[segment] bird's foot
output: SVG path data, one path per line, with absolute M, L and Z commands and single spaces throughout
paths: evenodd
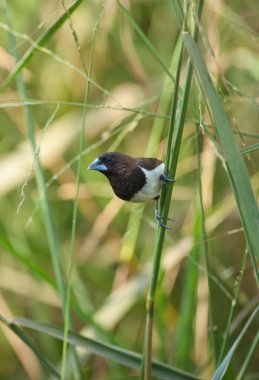
M 156 220 L 157 220 L 159 225 L 164 228 L 167 229 L 173 229 L 173 227 L 171 227 L 163 223 L 162 220 L 164 219 L 160 214 L 158 208 L 158 198 L 156 201 L 155 210 L 155 214 Z M 176 221 L 172 218 L 165 218 L 169 221 L 175 222 Z
M 161 181 L 166 184 L 168 183 L 172 183 L 176 182 L 176 179 L 172 179 L 167 176 L 164 174 L 163 173 L 160 177 Z
M 172 229 L 174 228 L 165 224 L 160 220 L 162 220 L 161 216 L 157 217 L 156 215 L 156 218 L 158 222 L 159 226 L 162 226 L 160 227 L 170 230 L 168 229 Z M 171 219 L 167 218 L 170 220 L 173 220 Z

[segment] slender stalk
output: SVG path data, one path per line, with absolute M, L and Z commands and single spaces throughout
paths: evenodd
M 39 198 L 41 201 L 41 205 L 43 212 L 44 219 L 53 267 L 58 290 L 61 298 L 63 317 L 66 321 L 67 305 L 67 297 L 60 257 L 60 248 L 48 200 L 46 190 L 44 176 L 39 159 L 36 153 L 34 163 L 35 173 L 37 185 L 39 192 Z M 35 137 L 34 124 L 33 118 L 30 109 L 29 105 L 27 105 L 27 95 L 25 86 L 23 82 L 22 77 L 18 70 L 15 76 L 17 87 L 23 103 L 24 103 L 24 111 L 29 139 L 32 147 L 33 153 L 37 152 L 37 146 Z M 17 66 L 21 61 L 19 59 L 16 47 L 15 37 L 10 33 L 8 33 L 9 44 L 12 51 L 17 62 Z M 77 375 L 80 373 L 80 369 L 77 354 L 73 346 L 72 353 L 72 360 L 74 365 L 73 367 Z M 6 20 L 8 25 L 11 25 L 11 21 L 6 0 L 2 0 Z M 61 24 L 57 23 L 51 28 L 55 31 Z M 63 22 L 66 18 L 59 19 Z M 70 328 L 72 327 L 69 318 Z M 47 40 L 48 33 L 45 34 Z M 79 375 L 74 378 L 78 379 Z
M 155 248 L 154 251 L 154 257 L 152 270 L 150 287 L 148 292 L 146 308 L 147 312 L 146 319 L 145 338 L 144 343 L 144 350 L 142 368 L 142 379 L 146 380 L 150 379 L 151 373 L 152 351 L 152 339 L 153 321 L 155 301 L 155 296 L 159 272 L 161 256 L 162 252 L 165 233 L 165 229 L 160 226 L 159 225 L 158 229 Z M 169 165 L 168 161 L 170 157 L 171 146 L 177 106 L 178 95 L 180 76 L 182 65 L 182 50 L 181 48 L 178 64 L 178 68 L 175 83 L 174 97 L 173 98 L 171 115 L 169 129 L 169 133 L 170 139 L 168 137 L 168 145 L 166 158 L 165 163 L 165 173 L 167 173 Z M 168 209 L 167 211 L 167 217 L 168 215 Z
M 170 179 L 175 177 L 179 154 L 182 137 L 185 118 L 190 90 L 193 70 L 190 60 L 188 62 L 182 102 L 180 109 L 180 116 L 177 122 L 176 128 L 174 128 L 177 104 L 179 84 L 182 62 L 182 53 L 180 53 L 178 68 L 175 84 L 174 96 L 172 102 L 172 107 L 169 128 L 169 135 L 165 165 L 165 172 Z M 151 376 L 152 350 L 152 340 L 153 322 L 155 306 L 155 298 L 159 274 L 160 264 L 164 240 L 165 234 L 165 229 L 159 225 L 158 229 L 154 251 L 154 257 L 152 269 L 150 286 L 148 292 L 146 308 L 147 312 L 146 317 L 146 322 L 144 344 L 144 349 L 141 378 L 143 380 L 150 380 Z M 164 221 L 167 221 L 169 210 L 173 188 L 173 183 L 168 184 L 163 186 L 161 197 L 161 214 Z M 200 18 L 203 4 L 202 0 L 198 4 L 198 15 Z M 194 35 L 196 39 L 198 35 L 198 27 L 196 24 Z
M 217 368 L 212 378 L 212 380 L 222 380 L 227 370 L 233 356 L 235 352 L 240 344 L 252 322 L 256 317 L 259 312 L 259 307 L 257 304 L 257 306 L 253 311 L 253 312 L 247 321 L 245 325 L 237 337 L 220 364 Z M 257 342 L 259 337 L 255 337 L 255 341 Z M 252 354 L 251 349 L 248 355 Z
M 48 201 L 45 188 L 45 183 L 43 174 L 39 159 L 34 161 L 37 186 L 39 191 L 39 198 L 41 199 L 41 203 L 50 249 L 51 256 L 55 274 L 57 286 L 62 302 L 63 312 L 65 309 L 66 297 L 65 292 L 65 288 L 59 255 L 59 245 L 57 239 Z M 26 91 L 21 75 L 17 73 L 16 78 L 16 82 L 19 93 L 24 104 L 24 111 L 27 127 L 29 139 L 31 144 L 33 153 L 35 152 L 37 148 L 36 143 L 33 118 L 28 105 L 26 105 L 27 96 Z M 18 56 L 16 48 L 16 43 L 14 37 L 10 34 L 8 34 L 10 49 L 13 53 L 14 57 L 18 62 Z M 6 0 L 2 0 L 5 17 L 8 25 L 11 25 L 10 17 Z
M 141 40 L 143 41 L 145 45 L 153 56 L 161 66 L 169 77 L 174 83 L 174 78 L 171 73 L 166 64 L 162 59 L 160 55 L 156 49 L 152 44 L 150 41 L 143 32 L 128 10 L 122 3 L 120 0 L 116 0 L 119 6 L 126 16 Z
M 68 335 L 70 323 L 70 309 L 71 287 L 73 267 L 74 248 L 75 244 L 76 231 L 78 208 L 78 200 L 80 180 L 81 166 L 84 148 L 84 140 L 86 125 L 87 111 L 88 107 L 87 107 L 90 91 L 93 62 L 94 49 L 98 24 L 100 20 L 104 4 L 103 0 L 100 0 L 98 12 L 95 26 L 93 30 L 93 37 L 89 55 L 89 70 L 88 74 L 81 50 L 80 44 L 78 40 L 76 32 L 73 26 L 69 12 L 65 5 L 64 0 L 61 2 L 66 13 L 67 11 L 71 30 L 77 48 L 80 55 L 81 62 L 88 80 L 85 92 L 82 125 L 80 134 L 79 151 L 76 180 L 76 191 L 73 209 L 72 222 L 68 268 L 68 281 L 66 295 L 67 302 L 66 303 L 65 318 L 64 333 L 62 357 L 61 379 L 65 380 L 67 356 L 68 339 Z M 82 378 L 79 372 L 78 377 Z
M 223 360 L 224 354 L 226 350 L 227 346 L 228 339 L 230 334 L 230 330 L 231 324 L 233 317 L 235 308 L 237 304 L 237 301 L 245 269 L 247 258 L 248 251 L 246 250 L 244 254 L 243 259 L 242 265 L 239 276 L 238 277 L 235 282 L 234 297 L 231 303 L 230 311 L 228 317 L 227 323 L 223 338 L 223 342 L 222 342 L 219 356 L 217 359 L 217 365 Z
M 244 379 L 248 366 L 253 356 L 258 348 L 259 340 L 259 331 L 258 331 L 247 354 L 241 368 L 237 377 L 236 380 L 240 380 Z
M 52 25 L 52 27 L 45 32 L 36 40 L 34 45 L 29 48 L 19 60 L 17 60 L 16 65 L 0 86 L 0 90 L 4 90 L 15 78 L 17 82 L 18 74 L 30 59 L 37 50 L 48 42 L 57 30 L 59 30 L 62 25 L 67 19 L 68 15 L 72 14 L 82 2 L 84 0 L 75 0 L 68 9 L 68 11 L 61 15 L 57 21 Z
M 258 232 L 259 228 L 259 222 L 258 207 L 252 187 L 248 171 L 234 137 L 229 119 L 225 112 L 222 102 L 213 84 L 205 63 L 195 41 L 186 31 L 183 35 L 188 52 L 195 66 L 198 79 L 208 106 L 215 129 L 217 137 L 221 147 L 221 153 L 226 170 L 238 208 L 251 258 L 253 264 L 253 268 L 256 275 L 257 282 L 259 285 L 259 272 L 257 262 L 259 255 L 259 236 Z
M 170 123 L 168 134 L 168 141 L 165 159 L 165 174 L 167 175 L 169 168 L 170 161 L 172 149 L 173 136 L 174 126 L 176 115 L 178 99 L 179 85 L 181 72 L 182 68 L 183 48 L 183 41 L 182 43 L 177 70 L 176 79 L 176 83 L 174 93 Z
M 205 213 L 203 205 L 202 179 L 201 147 L 200 126 L 196 125 L 196 145 L 198 164 L 198 193 L 200 205 L 201 217 L 202 241 L 203 258 L 206 270 L 206 273 L 210 273 L 210 267 L 208 245 L 207 234 L 205 222 Z M 215 333 L 213 327 L 212 298 L 211 300 L 212 289 L 211 291 L 212 286 L 210 277 L 208 274 L 207 279 L 209 293 L 208 296 L 209 311 L 208 312 L 208 325 L 210 334 L 209 338 L 214 358 L 216 354 L 215 345 L 216 347 L 215 338 Z

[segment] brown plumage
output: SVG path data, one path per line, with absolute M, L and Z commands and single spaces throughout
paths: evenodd
M 158 212 L 157 201 L 159 197 L 161 188 L 162 181 L 166 182 L 171 181 L 164 176 L 164 164 L 162 161 L 155 158 L 149 158 L 139 157 L 135 158 L 116 152 L 107 152 L 98 157 L 89 165 L 88 169 L 99 171 L 107 177 L 114 192 L 120 199 L 132 202 L 142 202 L 153 199 L 156 200 L 156 217 L 162 227 L 167 227 L 161 222 L 161 218 Z

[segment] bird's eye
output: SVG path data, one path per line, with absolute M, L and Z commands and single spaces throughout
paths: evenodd
M 106 161 L 110 162 L 111 160 L 112 162 L 112 157 L 110 156 L 109 155 L 106 159 Z

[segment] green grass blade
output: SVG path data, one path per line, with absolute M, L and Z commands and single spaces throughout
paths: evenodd
M 258 331 L 248 352 L 241 368 L 236 380 L 240 380 L 244 379 L 245 374 L 247 370 L 249 364 L 252 357 L 255 353 L 259 343 L 259 331 Z
M 129 219 L 126 231 L 123 237 L 123 243 L 122 245 L 120 254 L 121 258 L 124 262 L 128 262 L 134 258 L 135 251 L 141 225 L 141 222 L 144 209 L 144 204 L 141 204 L 135 211 L 131 213 Z
M 161 94 L 159 104 L 157 109 L 157 113 L 167 115 L 169 107 L 171 102 L 172 92 L 174 91 L 178 92 L 179 81 L 177 81 L 177 75 L 173 84 L 169 77 L 166 77 L 164 83 L 163 90 Z M 163 119 L 155 118 L 146 153 L 148 157 L 149 156 L 157 155 L 157 152 L 163 131 L 167 126 L 167 120 Z M 182 48 L 183 44 L 181 36 L 179 36 L 176 43 L 174 47 L 174 51 L 169 69 L 170 72 L 177 72 L 177 68 L 179 67 L 179 58 L 182 53 Z
M 119 6 L 127 17 L 130 22 L 138 35 L 140 38 L 145 44 L 153 56 L 159 63 L 163 69 L 166 73 L 171 79 L 174 83 L 174 78 L 169 69 L 168 70 L 168 65 L 164 62 L 160 55 L 153 45 L 145 35 L 138 25 L 136 21 L 134 19 L 132 15 L 127 9 L 121 2 L 120 0 L 116 0 Z
M 115 362 L 117 362 L 130 368 L 140 370 L 141 362 L 141 355 L 131 351 L 123 349 L 117 346 L 90 339 L 73 332 L 69 332 L 68 337 L 68 342 L 72 345 L 77 346 L 90 351 L 95 354 Z M 160 379 L 171 380 L 201 380 L 201 378 L 191 374 L 169 366 L 157 361 L 152 361 L 152 375 L 159 377 Z M 37 322 L 22 318 L 16 318 L 10 322 L 11 326 L 20 325 L 46 334 L 62 341 L 63 339 L 63 329 L 52 325 Z
M 259 143 L 257 143 L 250 146 L 246 147 L 245 147 L 240 150 L 243 156 L 244 155 L 245 155 L 253 152 L 259 149 Z
M 175 127 L 175 120 L 178 95 L 178 90 L 182 60 L 182 48 L 181 51 L 178 63 L 178 68 L 175 82 L 176 84 L 173 98 L 169 125 L 168 140 L 168 145 L 165 163 L 165 173 L 170 178 L 175 178 L 183 132 L 183 131 L 191 85 L 192 73 L 193 71 L 191 61 L 188 62 L 182 100 L 178 118 Z M 152 354 L 152 336 L 154 313 L 156 289 L 157 289 L 158 278 L 165 234 L 165 228 L 160 227 L 157 231 L 157 235 L 154 250 L 154 254 L 151 278 L 150 286 L 148 291 L 146 307 L 147 311 L 146 317 L 145 336 L 143 345 L 144 349 L 142 368 L 141 379 L 148 380 L 150 379 L 150 366 Z M 170 183 L 162 188 L 160 205 L 161 203 L 161 212 L 162 220 L 167 221 L 173 188 L 173 183 Z M 203 5 L 203 0 L 198 1 L 198 13 L 200 18 Z M 198 27 L 196 26 L 194 34 L 196 39 L 198 36 Z M 170 160 L 170 150 L 173 145 L 174 149 Z M 171 163 L 169 166 L 169 160 Z
M 243 279 L 244 271 L 243 269 L 246 267 L 247 258 L 248 254 L 247 250 L 246 250 L 243 257 L 243 260 L 240 272 L 240 276 L 238 278 L 235 283 L 234 293 L 234 297 L 231 303 L 230 309 L 225 330 L 223 337 L 223 341 L 222 341 L 219 355 L 217 363 L 221 362 L 227 346 L 229 340 L 231 321 L 232 323 L 235 308 L 238 303 L 238 297 L 240 290 L 242 279 Z
M 259 305 L 254 311 L 249 319 L 241 332 L 236 340 L 217 369 L 212 378 L 212 380 L 219 380 L 223 379 L 225 373 L 231 360 L 241 341 L 247 330 L 256 316 L 256 315 L 259 311 Z
M 29 256 L 28 257 L 21 252 L 14 248 L 11 243 L 4 235 L 0 234 L 0 247 L 11 255 L 18 261 L 23 265 L 35 276 L 36 276 L 53 287 L 55 287 L 55 284 L 53 280 L 49 274 L 40 266 L 33 262 Z
M 194 66 L 199 82 L 208 105 L 222 151 L 222 155 L 225 159 L 226 168 L 239 211 L 251 257 L 258 282 L 259 282 L 259 275 L 256 263 L 256 257 L 259 258 L 259 216 L 258 209 L 251 185 L 249 175 L 238 146 L 237 146 L 231 126 L 222 104 L 221 100 L 214 87 L 203 59 L 194 40 L 186 31 L 183 35 L 187 50 Z
M 54 269 L 57 286 L 62 303 L 62 311 L 65 319 L 66 311 L 67 297 L 60 257 L 60 247 L 55 228 L 50 206 L 48 201 L 44 176 L 39 158 L 37 153 L 39 148 L 37 145 L 36 141 L 33 117 L 29 106 L 24 106 L 24 115 L 26 123 L 28 136 L 30 141 L 33 152 L 34 162 L 33 160 L 34 165 L 38 190 L 40 195 L 41 203 L 50 251 L 53 267 Z M 18 91 L 22 100 L 27 100 L 27 92 L 20 72 L 18 71 L 15 76 Z M 13 53 L 15 60 L 19 63 L 20 62 L 17 51 L 15 38 L 12 34 L 8 33 L 8 38 L 10 49 Z M 44 34 L 45 38 L 40 42 L 45 43 L 49 38 L 61 25 L 67 18 L 61 17 L 50 30 L 52 33 L 49 31 Z M 73 347 L 72 353 L 74 373 L 80 373 L 80 367 L 77 354 Z M 5 19 L 8 25 L 11 26 L 11 21 L 7 1 L 3 0 L 3 6 Z M 54 116 L 56 111 L 55 111 L 51 117 L 47 122 L 44 129 L 46 128 Z M 72 328 L 72 322 L 69 327 Z M 75 379 L 79 379 L 78 375 Z
M 52 364 L 41 352 L 28 335 L 17 325 L 10 322 L 0 314 L 0 321 L 5 325 L 10 328 L 10 330 L 24 342 L 34 353 L 43 367 L 45 368 L 57 378 L 60 379 L 60 375 L 53 365 Z
M 55 232 L 53 221 L 49 204 L 47 197 L 45 186 L 45 182 L 43 172 L 38 158 L 36 154 L 36 158 L 34 162 L 36 178 L 38 189 L 40 196 L 42 209 L 51 253 L 56 280 L 57 286 L 62 300 L 63 308 L 65 308 L 65 303 L 66 297 L 62 271 L 59 255 L 59 244 Z M 25 105 L 24 110 L 24 115 L 27 127 L 28 134 L 32 148 L 35 154 L 38 148 L 36 143 L 33 118 L 29 107 Z M 18 90 L 20 95 L 23 100 L 27 99 L 26 89 L 20 74 L 18 73 L 16 76 L 16 81 Z M 12 50 L 16 60 L 18 60 L 18 57 L 16 49 L 16 43 L 14 38 L 12 35 L 8 34 L 10 49 Z M 7 23 L 11 26 L 11 22 L 6 1 L 4 1 L 4 12 Z
M 174 365 L 181 368 L 190 370 L 192 367 L 192 359 L 194 347 L 194 330 L 197 300 L 197 291 L 199 272 L 199 266 L 195 264 L 200 262 L 201 245 L 195 244 L 190 253 L 185 275 L 184 286 L 180 312 L 179 325 L 176 332 L 175 343 L 175 354 Z M 202 216 L 199 202 L 198 200 L 195 213 L 196 217 L 195 217 L 192 235 L 195 242 L 199 242 L 202 231 Z
M 66 301 L 64 335 L 62 355 L 61 378 L 63 380 L 66 378 L 67 359 L 68 348 L 67 339 L 68 330 L 71 325 L 70 318 L 70 306 L 72 282 L 73 265 L 75 249 L 76 232 L 78 209 L 78 202 L 81 168 L 84 146 L 84 139 L 87 122 L 87 115 L 88 107 L 87 107 L 90 91 L 90 81 L 88 81 L 85 90 L 83 114 L 79 145 L 79 158 L 77 166 L 76 179 L 76 191 L 73 208 L 72 222 L 70 243 L 70 247 L 68 263 L 68 282 L 66 294 Z M 61 2 L 65 11 L 68 14 L 71 32 L 78 50 L 81 62 L 87 77 L 90 78 L 92 77 L 93 60 L 96 35 L 104 6 L 103 0 L 99 2 L 99 7 L 95 25 L 93 32 L 92 42 L 91 44 L 89 56 L 89 70 L 88 74 L 81 50 L 77 35 L 72 22 L 69 11 L 65 6 L 64 1 Z M 83 378 L 80 371 L 78 369 L 76 378 L 80 379 Z
M 82 2 L 84 0 L 75 0 L 72 4 L 68 9 L 68 12 L 64 12 L 56 22 L 52 26 L 52 27 L 45 32 L 36 40 L 35 45 L 30 47 L 24 54 L 22 58 L 18 61 L 13 69 L 9 74 L 5 80 L 0 87 L 0 90 L 3 90 L 11 83 L 26 64 L 32 57 L 34 53 L 38 50 L 38 46 L 44 46 L 51 38 L 55 33 L 55 32 L 59 30 L 62 24 L 66 21 L 70 14 L 74 12 Z
M 178 25 L 179 29 L 181 30 L 183 24 L 184 18 L 183 10 L 182 5 L 180 1 L 181 0 L 172 0 L 172 7 L 173 7 L 176 18 Z

